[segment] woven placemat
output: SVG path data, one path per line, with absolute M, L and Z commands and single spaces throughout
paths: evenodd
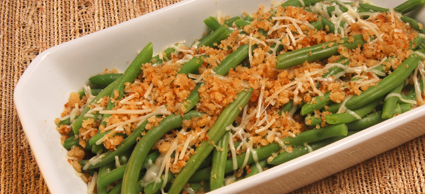
M 0 119 L 0 193 L 50 193 L 36 163 L 18 118 L 13 101 L 14 88 L 23 72 L 37 55 L 46 49 L 62 43 L 100 30 L 175 3 L 180 0 L 75 0 L 71 1 L 65 0 L 1 0 L 0 5 L 0 78 L 1 82 L 0 97 L 1 110 Z M 411 141 L 401 146 L 327 178 L 295 191 L 295 193 L 425 193 L 425 135 Z

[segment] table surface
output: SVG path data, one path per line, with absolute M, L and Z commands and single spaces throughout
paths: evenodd
M 0 193 L 50 193 L 37 165 L 30 147 L 27 141 L 13 103 L 13 95 L 14 89 L 21 75 L 35 57 L 44 50 L 67 41 L 89 34 L 178 2 L 180 0 L 112 0 L 108 1 L 94 0 L 76 0 L 72 1 L 52 0 L 1 0 L 0 5 L 0 58 L 1 62 L 0 71 L 1 88 L 0 93 L 1 104 L 0 123 Z M 295 191 L 293 193 L 425 193 L 425 136 L 422 136 L 391 150 L 329 177 Z

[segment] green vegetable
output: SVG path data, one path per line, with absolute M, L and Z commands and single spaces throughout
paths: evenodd
M 215 45 L 213 44 L 217 44 L 222 40 L 228 37 L 230 33 L 226 26 L 222 25 L 206 37 L 201 41 L 199 43 L 197 46 L 198 46 L 198 48 L 203 46 L 207 46 L 211 47 Z
M 239 16 L 234 16 L 236 17 L 229 18 L 228 20 L 224 21 L 224 24 L 229 27 L 232 27 L 233 24 L 236 20 L 241 19 Z M 244 18 L 245 20 L 247 19 L 245 18 Z
M 87 167 L 83 166 L 83 169 L 92 169 L 100 167 L 115 160 L 115 156 L 118 156 L 123 154 L 124 153 L 133 146 L 136 142 L 137 138 L 141 137 L 141 133 L 145 130 L 145 127 L 148 121 L 146 119 L 142 124 L 135 129 L 121 144 L 116 147 L 114 151 L 109 151 L 105 153 L 98 156 L 93 157 L 90 161 Z
M 257 163 L 256 165 L 255 163 L 250 166 L 251 171 L 245 176 L 247 178 L 254 175 L 259 173 L 260 171 L 260 170 L 257 165 Z M 258 164 L 261 168 L 262 169 L 264 169 L 266 167 L 267 163 L 267 161 L 265 160 L 261 160 L 263 161 L 259 161 Z
M 204 20 L 205 25 L 213 31 L 217 30 L 221 25 L 220 24 L 216 18 L 212 16 L 209 17 Z
M 107 194 L 107 185 L 105 186 L 99 186 L 99 179 L 106 175 L 110 173 L 114 166 L 114 163 L 112 162 L 108 164 L 99 168 L 99 171 L 97 185 L 97 194 Z
M 394 96 L 386 99 L 385 98 L 384 105 L 382 111 L 382 115 L 381 115 L 383 119 L 387 119 L 392 117 L 394 115 L 396 106 L 399 99 L 398 97 Z M 401 84 L 392 90 L 389 94 L 400 94 L 404 86 L 404 83 L 401 83 Z
M 210 187 L 213 190 L 217 189 L 224 186 L 225 168 L 224 164 L 226 163 L 227 157 L 229 140 L 230 136 L 230 132 L 226 132 L 224 136 L 221 138 L 216 147 L 213 151 L 212 166 L 212 168 L 210 176 L 211 176 Z
M 63 146 L 65 149 L 69 150 L 74 146 L 79 146 L 79 138 L 74 136 L 70 136 L 69 138 L 64 141 Z
M 405 81 L 408 77 L 418 65 L 418 62 L 423 59 L 420 54 L 413 53 L 396 69 L 389 75 L 384 78 L 375 86 L 370 87 L 365 91 L 363 91 L 360 95 L 354 96 L 347 101 L 345 105 L 349 109 L 353 110 L 358 109 L 385 95 L 386 94 Z M 423 53 L 425 51 L 421 50 L 419 51 Z
M 325 118 L 327 123 L 332 124 L 337 124 L 348 123 L 359 119 L 354 116 L 348 112 L 344 112 L 346 113 L 338 113 L 327 115 Z M 363 107 L 352 111 L 355 114 L 361 117 L 363 117 L 370 113 L 371 112 L 381 103 L 382 99 L 378 99 Z
M 252 88 L 247 91 L 240 92 L 235 100 L 224 109 L 212 127 L 208 132 L 209 141 L 203 141 L 196 150 L 195 154 L 191 156 L 186 165 L 177 176 L 174 181 L 168 193 L 171 194 L 180 192 L 188 181 L 191 176 L 193 175 L 200 165 L 210 153 L 214 149 L 214 145 L 220 140 L 226 131 L 226 127 L 232 124 L 235 119 L 241 111 L 240 107 L 244 107 L 248 102 L 250 98 L 252 93 Z
M 142 165 L 146 158 L 146 157 L 156 142 L 165 135 L 165 134 L 173 129 L 181 127 L 183 120 L 192 119 L 190 118 L 202 116 L 202 113 L 191 111 L 183 117 L 179 115 L 170 115 L 166 117 L 162 120 L 158 126 L 154 127 L 147 132 L 139 141 L 135 147 L 127 164 L 124 174 L 123 181 L 122 194 L 129 193 L 135 193 L 137 187 L 137 182 Z
M 425 2 L 424 0 L 408 0 L 406 1 L 394 8 L 394 11 L 399 12 L 403 14 L 407 13 L 417 8 L 418 7 L 422 6 Z
M 364 129 L 372 126 L 386 120 L 381 118 L 381 112 L 379 111 L 370 114 L 363 118 L 359 120 L 349 123 L 346 124 L 348 128 L 348 130 L 353 131 L 363 130 Z
M 310 62 L 321 59 L 327 58 L 338 53 L 338 47 L 341 45 L 346 48 L 351 49 L 355 48 L 360 45 L 363 45 L 366 41 L 363 40 L 363 36 L 361 34 L 352 36 L 355 40 L 350 42 L 348 37 L 344 38 L 341 38 L 341 43 L 335 42 L 322 43 L 317 45 L 296 50 L 286 53 L 281 54 L 277 57 L 278 61 L 276 67 L 279 69 L 284 69 L 292 67 L 303 63 L 306 61 Z
M 90 77 L 89 80 L 90 83 L 93 84 L 101 86 L 106 86 L 110 84 L 123 75 L 124 74 L 118 73 L 112 73 L 108 74 L 101 74 Z
M 288 145 L 294 146 L 298 146 L 311 143 L 316 142 L 333 137 L 347 136 L 348 132 L 347 126 L 344 124 L 340 124 L 338 125 L 333 125 L 325 127 L 318 129 L 314 129 L 302 132 L 298 136 L 294 137 L 289 137 L 282 139 L 282 142 Z M 274 153 L 278 152 L 283 148 L 277 143 L 272 143 L 265 146 L 254 149 L 257 155 L 258 162 L 259 161 L 266 159 Z M 236 157 L 236 169 L 240 168 L 244 162 L 247 153 L 244 153 Z M 207 170 L 201 169 L 196 172 L 193 176 L 199 177 L 198 181 L 207 181 L 205 180 L 201 180 L 201 178 L 209 179 L 209 176 L 202 175 Z M 226 160 L 226 165 L 225 172 L 228 173 L 234 171 L 233 163 L 233 159 Z M 255 161 L 251 154 L 249 154 L 246 164 L 251 164 L 255 162 Z

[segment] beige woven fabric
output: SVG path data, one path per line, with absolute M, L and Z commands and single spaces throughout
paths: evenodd
M 1 82 L 0 97 L 1 110 L 0 117 L 0 193 L 50 193 L 41 175 L 19 121 L 13 102 L 13 91 L 21 75 L 37 54 L 49 48 L 62 43 L 100 30 L 172 4 L 180 0 L 50 0 L 1 0 L 0 5 L 0 78 Z M 425 193 L 425 135 L 401 146 L 332 176 L 298 190 L 293 193 Z

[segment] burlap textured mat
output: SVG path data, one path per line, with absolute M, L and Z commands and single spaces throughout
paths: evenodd
M 21 75 L 37 54 L 49 48 L 62 43 L 117 24 L 175 3 L 179 0 L 62 0 L 1 0 L 0 5 L 0 78 L 1 82 L 0 97 L 1 110 L 0 119 L 0 193 L 50 193 L 38 168 L 18 118 L 13 102 L 13 95 L 14 89 Z M 294 193 L 425 193 L 425 135 L 401 146 L 334 175 L 298 190 Z

